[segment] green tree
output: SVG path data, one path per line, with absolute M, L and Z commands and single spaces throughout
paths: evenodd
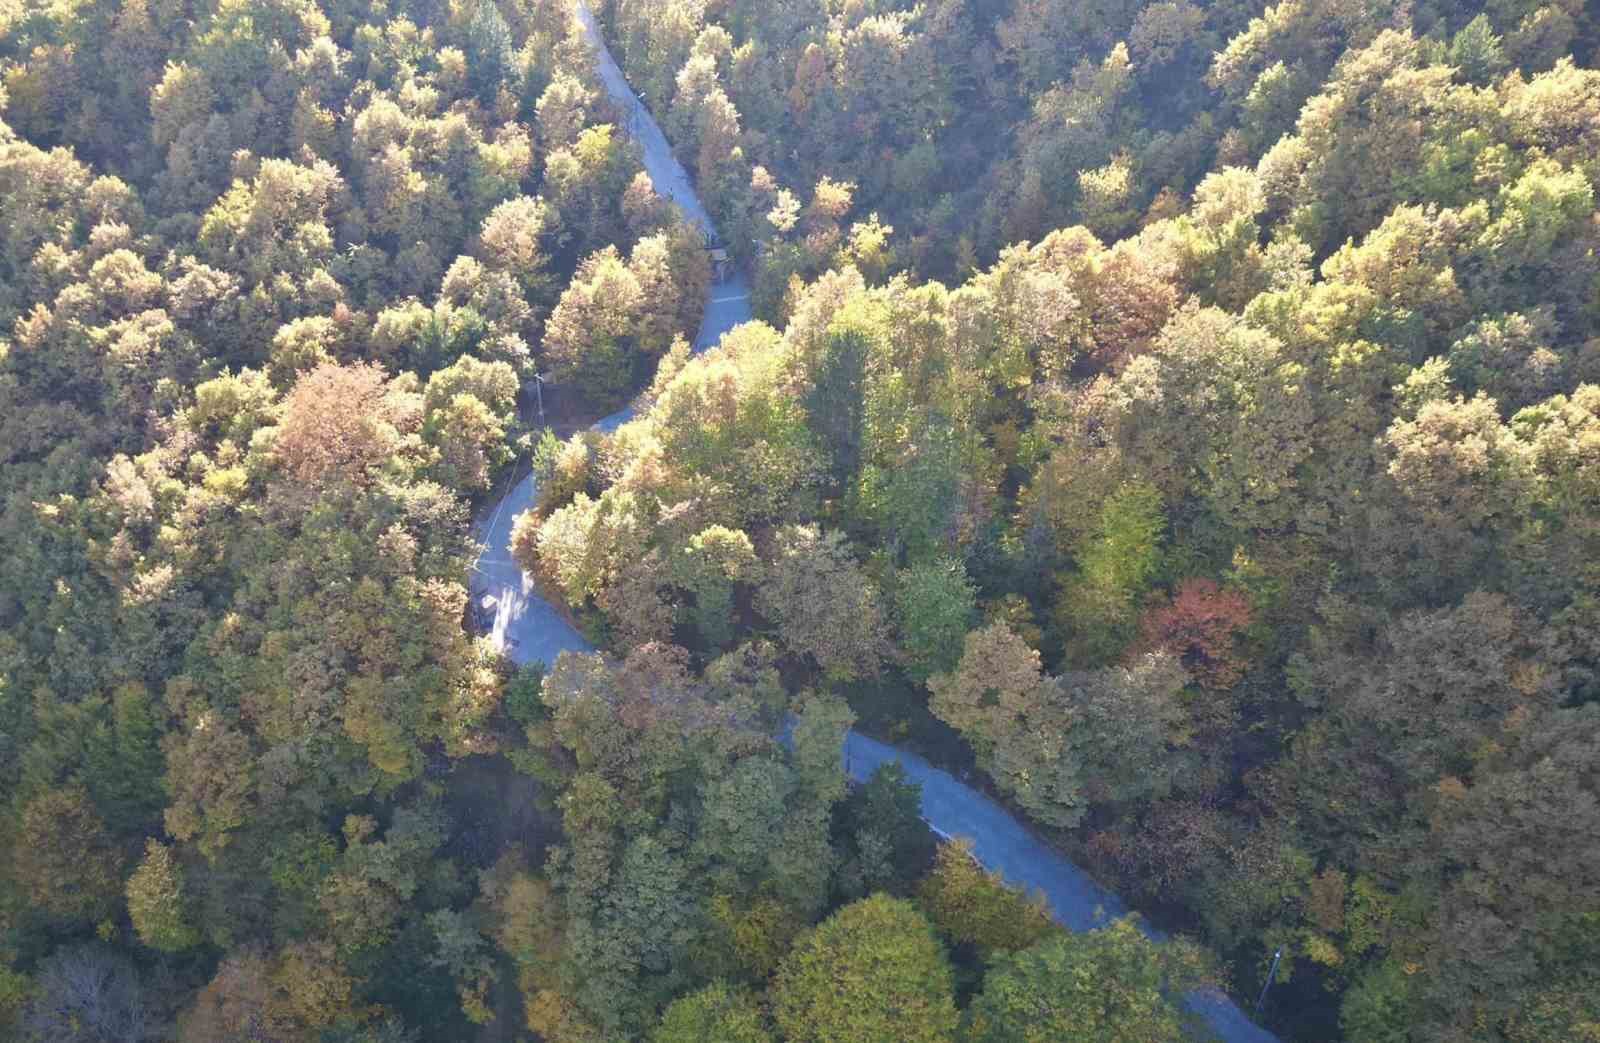
M 760 1007 L 749 993 L 731 988 L 724 983 L 717 982 L 689 995 L 679 998 L 668 1005 L 651 1037 L 652 1043 L 700 1043 L 713 1040 L 719 1043 L 770 1043 L 774 1038 L 768 1030 Z
M 1002 621 L 968 633 L 957 669 L 929 678 L 930 708 L 934 714 L 962 732 L 972 744 L 979 763 L 1031 813 L 1048 824 L 1064 827 L 1076 825 L 1087 811 L 1081 761 L 1069 735 L 1073 725 L 1070 702 L 1061 696 L 1057 680 L 1044 674 L 1038 652 L 1030 648 Z
M 689 538 L 681 564 L 681 583 L 693 596 L 693 605 L 688 614 L 693 624 L 709 648 L 724 648 L 732 641 L 737 629 L 735 598 L 736 586 L 749 584 L 757 573 L 757 556 L 747 534 L 721 526 L 711 526 Z
M 48 790 L 21 807 L 20 826 L 11 855 L 14 877 L 29 900 L 50 916 L 78 920 L 95 920 L 108 914 L 117 900 L 123 857 L 82 786 Z
M 1544 1043 L 1551 1040 L 1568 1039 L 1580 1043 L 1592 1043 L 1600 1038 L 1600 1005 L 1596 1001 L 1595 982 L 1592 975 L 1586 977 L 1580 974 L 1562 981 L 1537 989 L 1513 1016 L 1506 1029 L 1506 1036 L 1514 1043 Z
M 911 423 L 916 433 L 904 432 L 887 452 L 877 454 L 863 466 L 858 487 L 861 514 L 880 531 L 892 554 L 923 561 L 936 552 L 954 550 L 955 518 L 960 498 L 963 470 L 972 465 L 964 458 L 962 433 L 937 414 Z
M 865 434 L 865 385 L 867 360 L 871 346 L 869 332 L 846 327 L 830 331 L 805 401 L 808 423 L 818 434 L 820 444 L 828 456 L 830 476 L 836 486 L 845 487 L 854 479 L 861 465 Z
M 22 1012 L 28 1002 L 33 990 L 32 981 L 26 976 L 7 967 L 0 969 L 0 1027 L 10 1031 L 17 1031 Z
M 1074 662 L 1094 665 L 1111 660 L 1133 636 L 1138 598 L 1143 594 L 1155 572 L 1165 520 L 1160 497 L 1152 486 L 1134 483 L 1121 488 L 1105 501 L 1097 531 L 1075 551 L 1079 570 L 1064 583 L 1056 611 L 1058 623 L 1067 634 L 1068 655 Z
M 480 0 L 472 6 L 465 37 L 470 87 L 482 102 L 491 103 L 512 70 L 514 42 L 510 27 L 494 0 Z
M 436 953 L 433 958 L 435 965 L 448 972 L 455 982 L 464 1014 L 473 1024 L 484 1024 L 494 1019 L 494 1013 L 489 1004 L 489 993 L 499 975 L 486 940 L 464 915 L 453 910 L 441 909 L 428 914 L 427 923 L 435 935 Z
M 553 150 L 545 159 L 544 198 L 557 210 L 559 226 L 569 238 L 565 246 L 581 256 L 624 241 L 626 228 L 619 204 L 625 189 L 639 167 L 632 158 L 623 132 L 609 123 L 585 128 L 570 147 Z
M 1005 883 L 999 874 L 984 870 L 974 857 L 970 841 L 958 840 L 940 844 L 933 868 L 918 887 L 916 899 L 934 925 L 951 943 L 975 945 L 983 959 L 1028 948 L 1058 930 L 1041 895 L 1029 896 Z
M 846 701 L 835 695 L 812 693 L 797 701 L 793 737 L 793 763 L 800 784 L 815 804 L 830 806 L 846 795 L 849 780 L 844 771 L 842 752 L 846 736 L 856 718 Z
M 1194 982 L 1193 953 L 1161 947 L 1146 940 L 1132 922 L 1124 919 L 1101 929 L 1080 934 L 1061 933 L 999 960 L 987 974 L 982 992 L 967 1011 L 968 1036 L 977 1043 L 1126 1040 L 1175 1041 L 1190 1038 L 1196 1028 L 1172 996 Z
M 535 107 L 541 143 L 549 150 L 566 147 L 574 143 L 587 120 L 588 110 L 595 100 L 590 91 L 576 77 L 563 73 L 558 73 L 540 95 Z
M 1480 13 L 1458 31 L 1451 40 L 1449 54 L 1450 62 L 1457 68 L 1462 79 L 1470 83 L 1481 85 L 1486 84 L 1503 71 L 1507 65 L 1499 35 L 1495 33 L 1488 17 Z
M 756 591 L 756 608 L 777 622 L 779 637 L 796 656 L 809 656 L 826 675 L 843 681 L 877 674 L 883 653 L 882 612 L 877 592 L 861 568 L 852 558 L 842 532 L 823 533 L 815 526 L 791 526 L 778 533 L 777 552 Z
M 905 896 L 931 863 L 935 846 L 934 838 L 922 817 L 920 785 L 907 779 L 903 768 L 896 761 L 880 765 L 864 784 L 852 788 L 847 798 L 835 806 L 832 830 L 835 848 L 844 857 L 837 874 L 836 888 L 851 899 L 879 891 Z
M 645 302 L 639 280 L 612 247 L 586 260 L 552 313 L 545 335 L 545 349 L 554 380 L 574 383 L 586 394 L 599 401 L 607 401 L 623 392 L 632 380 L 633 339 Z
M 164 762 L 160 746 L 163 730 L 154 704 L 143 685 L 133 684 L 119 687 L 112 695 L 112 728 L 114 755 L 90 764 L 89 786 L 104 814 L 119 827 L 152 820 L 164 802 L 163 782 Z M 111 754 L 113 750 L 102 747 L 103 754 Z
M 596 916 L 574 922 L 568 939 L 578 978 L 573 998 L 607 1031 L 639 1031 L 660 1003 L 683 987 L 692 972 L 684 959 L 696 932 L 699 895 L 690 882 L 690 865 L 655 836 L 642 836 L 627 844 L 614 868 L 615 880 L 605 890 L 604 901 Z
M 929 1043 L 954 1040 L 957 1020 L 950 966 L 929 925 L 908 901 L 876 895 L 842 908 L 797 945 L 778 970 L 772 989 L 774 1019 L 786 1040 L 840 1043 L 847 1041 Z
M 802 410 L 786 384 L 785 345 L 777 331 L 756 322 L 736 328 L 722 339 L 722 350 L 695 358 L 677 370 L 659 391 L 648 414 L 649 431 L 658 439 L 670 467 L 631 486 L 671 502 L 690 495 L 699 498 L 721 487 L 706 507 L 715 509 L 722 524 L 743 529 L 810 515 L 820 463 Z M 634 443 L 635 451 L 647 449 L 646 444 Z M 746 451 L 760 445 L 760 452 Z
M 703 788 L 703 812 L 698 844 L 722 887 L 748 891 L 767 875 L 767 861 L 780 845 L 787 802 L 795 785 L 793 773 L 783 764 L 761 757 L 742 758 L 725 777 L 709 780 Z M 733 877 L 724 882 L 722 875 Z
M 1385 961 L 1367 969 L 1344 994 L 1340 1009 L 1340 1025 L 1347 1038 L 1375 1041 L 1379 1043 L 1403 1043 L 1410 1038 L 1416 1015 L 1412 1002 L 1412 991 L 1405 969 L 1396 961 Z
M 1176 657 L 1163 653 L 1133 655 L 1127 664 L 1064 674 L 1059 680 L 1074 717 L 1072 738 L 1082 760 L 1087 793 L 1096 802 L 1119 803 L 1164 798 L 1182 777 L 1187 764 L 1180 752 L 1205 718 L 1191 710 L 1185 687 L 1190 678 Z
M 173 857 L 171 848 L 153 839 L 147 839 L 144 859 L 127 882 L 126 889 L 129 915 L 141 941 L 152 948 L 170 952 L 182 951 L 195 945 L 200 939 L 199 931 L 191 923 L 185 901 L 182 869 Z
M 908 658 L 905 671 L 916 681 L 925 681 L 934 674 L 948 672 L 958 662 L 960 642 L 976 618 L 976 590 L 968 578 L 964 566 L 958 561 L 936 560 L 909 569 L 900 575 L 895 597 L 896 617 L 901 637 L 901 645 Z
M 430 856 L 443 841 L 443 820 L 435 808 L 399 808 L 382 839 L 375 839 L 378 823 L 369 816 L 347 815 L 343 828 L 345 848 L 337 865 L 318 887 L 318 897 L 328 935 L 346 955 L 383 945 L 393 938 L 405 909 L 422 884 Z

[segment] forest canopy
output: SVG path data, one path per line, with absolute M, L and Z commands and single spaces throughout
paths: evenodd
M 567 0 L 0 0 L 0 1038 L 47 1041 L 939 1041 L 1203 1039 L 1184 991 L 1220 987 L 1248 1007 L 1272 972 L 1262 1021 L 1285 1040 L 1540 1043 L 1600 1038 L 1600 23 L 1581 0 L 922 0 L 605 0 L 592 5 L 610 49 L 695 183 L 755 314 L 700 355 L 690 350 L 715 281 L 704 231 L 658 190 Z M 984 790 L 1175 940 L 1156 944 L 1137 915 L 1080 935 L 922 822 L 919 787 L 895 766 L 851 782 L 838 755 L 849 728 L 917 753 Z M 597 651 L 521 664 L 478 625 L 476 525 L 529 468 L 539 483 L 508 553 Z M 587 425 L 631 402 L 614 431 Z

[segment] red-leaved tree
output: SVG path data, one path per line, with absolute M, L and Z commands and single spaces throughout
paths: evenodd
M 1147 610 L 1141 620 L 1137 652 L 1163 649 L 1178 657 L 1196 683 L 1207 689 L 1220 690 L 1232 687 L 1242 676 L 1247 664 L 1239 645 L 1238 635 L 1251 621 L 1250 607 L 1244 596 L 1235 591 L 1222 589 L 1212 579 L 1192 578 L 1182 582 L 1170 600 Z

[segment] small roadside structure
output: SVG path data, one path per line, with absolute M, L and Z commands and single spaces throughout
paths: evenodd
M 715 280 L 719 282 L 723 281 L 728 277 L 730 266 L 730 258 L 727 250 L 716 245 L 709 249 L 709 254 L 712 265 Z

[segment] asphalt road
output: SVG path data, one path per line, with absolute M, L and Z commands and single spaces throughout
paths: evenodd
M 1011 883 L 1043 893 L 1057 922 L 1074 931 L 1090 930 L 1128 912 L 1121 901 L 1032 834 L 1000 805 L 919 757 L 851 731 L 843 751 L 847 771 L 854 779 L 865 780 L 882 764 L 896 760 L 922 787 L 922 816 L 938 834 L 971 839 L 975 858 Z M 537 597 L 510 554 L 510 533 L 515 517 L 532 505 L 536 488 L 532 475 L 513 486 L 478 530 L 486 550 L 477 563 L 472 596 L 495 599 L 489 637 L 515 661 L 553 663 L 561 651 L 592 652 L 593 647 L 544 600 Z M 636 98 L 606 48 L 587 6 L 579 3 L 576 14 L 596 54 L 600 75 L 617 106 L 627 113 L 628 129 L 642 145 L 645 165 L 657 189 L 709 232 L 711 223 L 657 124 Z M 1254 1024 L 1229 998 L 1215 989 L 1186 993 L 1185 1001 L 1224 1043 L 1275 1043 L 1277 1037 Z M 727 331 L 751 318 L 747 283 L 736 277 L 713 285 L 695 347 L 698 352 L 712 345 Z M 601 420 L 596 427 L 611 432 L 631 418 L 634 411 L 627 409 Z M 1147 930 L 1158 941 L 1160 933 Z
M 575 12 L 596 57 L 598 73 L 613 101 L 626 116 L 626 129 L 642 147 L 645 168 L 654 183 L 657 193 L 671 199 L 694 221 L 708 232 L 713 230 L 712 222 L 699 201 L 686 172 L 678 162 L 658 125 L 639 101 L 606 47 L 591 12 L 585 3 L 579 3 Z
M 908 776 L 922 786 L 922 815 L 938 835 L 970 839 L 974 858 L 987 869 L 1000 873 L 1008 883 L 1043 895 L 1055 920 L 1072 931 L 1091 930 L 1130 912 L 1118 897 L 1092 881 L 1082 870 L 1032 834 L 1004 808 L 921 757 L 851 731 L 845 742 L 845 765 L 850 777 L 865 782 L 880 765 L 897 761 Z M 1185 994 L 1184 1003 L 1204 1020 L 1216 1037 L 1228 1043 L 1273 1043 L 1277 1037 L 1254 1024 L 1224 993 L 1214 989 L 1197 989 Z M 1158 942 L 1164 939 L 1162 933 L 1144 925 L 1145 934 Z
M 515 518 L 532 506 L 537 487 L 530 473 L 509 489 L 478 529 L 477 538 L 487 548 L 476 563 L 472 597 L 481 606 L 486 597 L 492 601 L 491 639 L 517 662 L 541 661 L 552 664 L 561 651 L 591 651 L 591 646 L 560 614 L 533 593 L 531 584 L 510 555 L 510 537 Z M 580 4 L 577 14 L 597 56 L 600 74 L 610 94 L 627 117 L 628 128 L 641 143 L 645 165 L 658 192 L 678 205 L 687 217 L 709 233 L 713 225 L 694 192 L 688 174 L 677 161 L 655 121 L 634 96 L 603 43 L 588 9 Z M 702 351 L 716 343 L 723 333 L 750 319 L 749 286 L 741 274 L 713 283 L 693 350 Z M 631 407 L 601 419 L 595 427 L 610 433 L 634 416 Z

